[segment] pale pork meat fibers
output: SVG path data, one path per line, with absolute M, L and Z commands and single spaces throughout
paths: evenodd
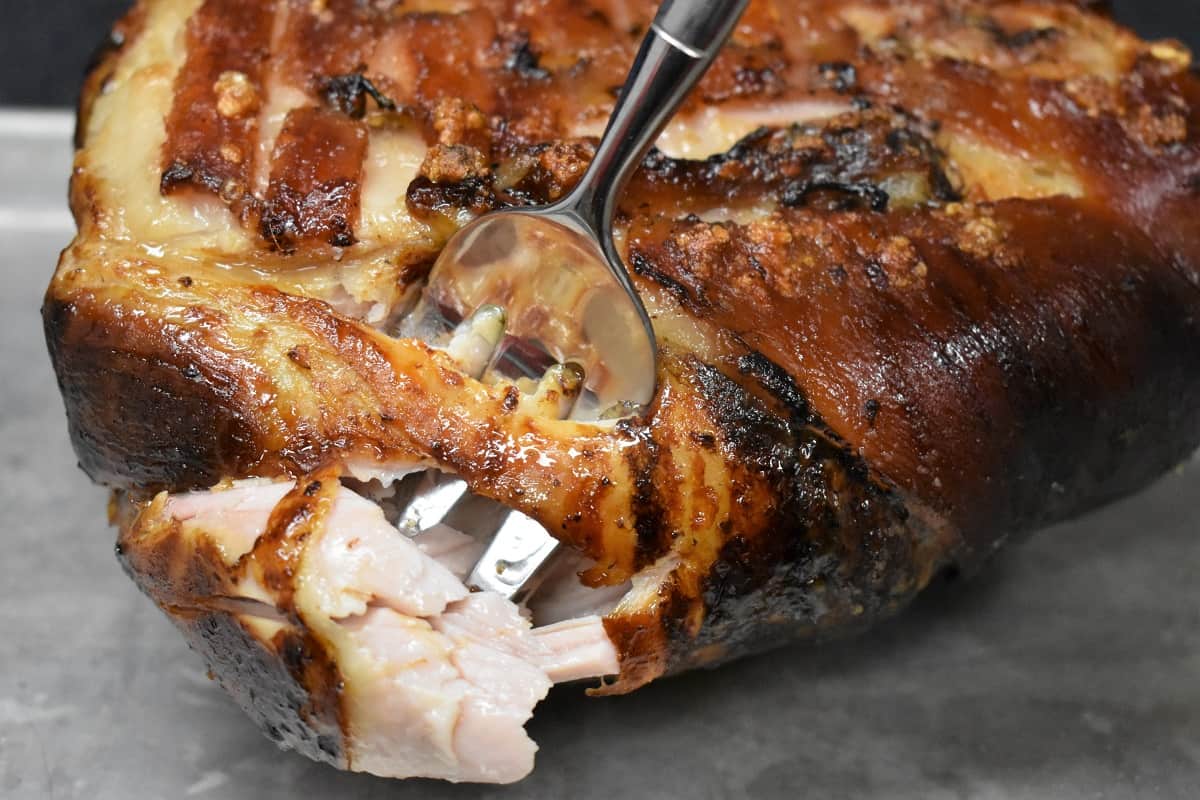
M 227 667 L 216 671 L 217 680 L 274 736 L 313 757 L 379 774 L 484 781 L 514 781 L 532 769 L 535 747 L 522 728 L 553 682 L 617 673 L 617 655 L 597 616 L 534 629 L 511 602 L 491 593 L 469 593 L 458 577 L 389 524 L 378 506 L 343 487 L 333 474 L 298 485 L 254 479 L 211 491 L 159 496 L 123 533 L 119 546 L 129 570 L 152 581 L 150 591 L 209 662 Z M 274 660 L 301 662 L 316 657 L 302 668 L 311 681 L 334 680 L 320 693 L 280 676 Z M 344 718 L 353 723 L 335 749 L 322 738 Z
M 536 748 L 523 726 L 553 683 L 587 679 L 597 695 L 631 691 L 658 677 L 793 641 L 859 631 L 900 610 L 943 569 L 974 571 L 1001 542 L 1143 487 L 1200 443 L 1200 83 L 1181 44 L 1141 41 L 1082 2 L 975 0 L 754 1 L 726 49 L 635 176 L 617 211 L 617 243 L 649 308 L 660 345 L 657 396 L 644 413 L 599 423 L 565 420 L 563 396 L 527 384 L 478 379 L 493 339 L 464 337 L 445 350 L 399 335 L 432 262 L 452 232 L 486 211 L 556 200 L 581 176 L 655 3 L 562 0 L 363 3 L 356 0 L 140 0 L 121 23 L 83 90 L 71 200 L 79 234 L 64 252 L 43 306 L 46 333 L 82 468 L 113 490 L 120 559 L 131 576 L 179 627 L 218 681 L 275 742 L 340 767 L 380 774 L 510 783 L 530 772 Z M 500 506 L 528 514 L 565 545 L 542 586 L 524 607 L 463 585 Z M 412 526 L 404 510 L 414 482 L 463 479 L 475 511 Z

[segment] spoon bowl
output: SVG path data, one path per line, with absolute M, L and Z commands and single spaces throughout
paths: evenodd
M 505 311 L 505 333 L 484 373 L 484 378 L 537 379 L 554 363 L 572 363 L 581 367 L 586 379 L 570 418 L 581 420 L 609 419 L 634 413 L 651 401 L 655 388 L 656 345 L 648 317 L 636 293 L 626 289 L 614 273 L 613 259 L 623 274 L 624 269 L 615 253 L 607 253 L 595 234 L 575 214 L 552 206 L 540 209 L 508 211 L 485 215 L 459 232 L 443 250 L 430 275 L 419 308 L 410 317 L 415 327 L 407 333 L 435 343 L 445 340 L 471 313 L 486 306 L 497 306 Z

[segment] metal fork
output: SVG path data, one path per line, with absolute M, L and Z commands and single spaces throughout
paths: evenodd
M 563 199 L 546 207 L 504 211 L 485 215 L 455 235 L 438 258 L 421 300 L 401 332 L 431 341 L 442 341 L 472 371 L 514 379 L 540 379 L 538 391 L 559 397 L 555 412 L 578 420 L 613 418 L 637 412 L 653 398 L 656 380 L 656 345 L 650 320 L 613 242 L 612 225 L 617 199 L 640 162 L 691 89 L 705 73 L 745 10 L 749 0 L 666 0 L 647 32 L 593 159 L 577 186 Z M 495 591 L 518 601 L 532 593 L 542 568 L 559 543 L 531 518 L 512 510 L 504 516 L 488 548 L 467 580 L 473 588 Z M 444 520 L 468 494 L 465 482 L 432 480 L 415 495 L 400 523 L 420 531 Z M 547 364 L 559 364 L 558 370 L 543 371 Z

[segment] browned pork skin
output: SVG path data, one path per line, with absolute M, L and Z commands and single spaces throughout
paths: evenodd
M 662 341 L 659 393 L 646 416 L 603 428 L 533 414 L 516 386 L 480 384 L 446 354 L 392 335 L 441 244 L 457 227 L 488 209 L 555 199 L 579 176 L 653 3 L 468 0 L 365 4 L 349 0 L 141 0 L 85 88 L 71 198 L 80 233 L 64 253 L 44 306 L 47 336 L 81 464 L 95 479 L 122 489 L 122 557 L 136 580 L 182 626 L 221 680 L 275 738 L 341 765 L 393 774 L 436 774 L 454 779 L 512 780 L 529 767 L 530 749 L 488 764 L 424 726 L 387 741 L 410 752 L 377 748 L 351 697 L 381 686 L 337 658 L 350 617 L 297 603 L 284 583 L 252 596 L 224 585 L 250 568 L 244 558 L 288 517 L 286 501 L 232 546 L 226 528 L 190 525 L 175 512 L 195 488 L 220 509 L 231 479 L 268 478 L 298 504 L 318 472 L 323 493 L 428 467 L 459 474 L 474 492 L 535 517 L 585 559 L 576 592 L 592 586 L 618 674 L 601 691 L 627 692 L 657 677 L 784 642 L 856 631 L 900 609 L 944 566 L 973 569 L 1004 540 L 1144 486 L 1200 442 L 1200 85 L 1180 44 L 1145 42 L 1069 0 L 783 0 L 755 2 L 720 59 L 620 203 L 619 237 Z M 521 719 L 550 673 L 529 653 L 517 657 L 533 672 L 506 720 Z M 284 692 L 284 705 L 243 691 L 257 680 Z M 428 626 L 458 599 L 405 617 Z M 259 659 L 249 678 L 235 666 L 240 654 Z

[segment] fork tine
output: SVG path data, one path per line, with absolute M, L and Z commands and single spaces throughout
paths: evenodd
M 517 602 L 530 595 L 544 573 L 542 568 L 557 550 L 559 543 L 537 522 L 517 511 L 508 511 L 502 516 L 489 545 L 466 581 L 472 588 L 495 591 Z M 484 305 L 453 329 L 445 350 L 468 374 L 480 379 L 496 370 L 498 363 L 508 358 L 505 334 L 506 316 L 503 309 L 495 305 Z M 397 521 L 397 528 L 413 537 L 446 520 L 471 498 L 466 482 L 431 472 L 425 475 Z M 540 380 L 521 398 L 521 408 L 527 413 L 563 419 L 569 417 L 583 389 L 585 376 L 582 368 L 575 363 L 538 365 L 528 358 L 520 371 L 526 375 L 540 368 Z M 520 377 L 518 382 L 527 387 L 532 381 L 527 377 Z
M 513 510 L 507 516 L 486 550 L 468 577 L 467 584 L 471 588 L 496 592 L 516 602 L 526 600 L 536 589 L 545 572 L 542 568 L 559 548 L 561 544 L 534 520 Z
M 427 472 L 423 477 L 421 485 L 402 511 L 396 525 L 404 533 L 413 536 L 444 521 L 469 494 L 466 482 L 458 478 L 450 479 L 433 472 Z
M 487 369 L 504 337 L 506 318 L 504 310 L 496 305 L 485 305 L 476 310 L 472 315 L 454 328 L 445 349 L 467 374 L 479 379 Z M 466 483 L 460 479 L 448 479 L 433 473 L 426 473 L 416 492 L 402 511 L 396 526 L 411 536 L 444 521 L 469 494 Z
M 543 568 L 559 547 L 559 542 L 534 520 L 516 511 L 509 511 L 467 580 L 469 587 L 497 592 L 515 601 L 527 600 L 544 576 Z M 534 392 L 522 400 L 524 408 L 560 418 L 568 417 L 582 390 L 585 378 L 582 368 L 575 364 L 557 364 L 546 371 Z

